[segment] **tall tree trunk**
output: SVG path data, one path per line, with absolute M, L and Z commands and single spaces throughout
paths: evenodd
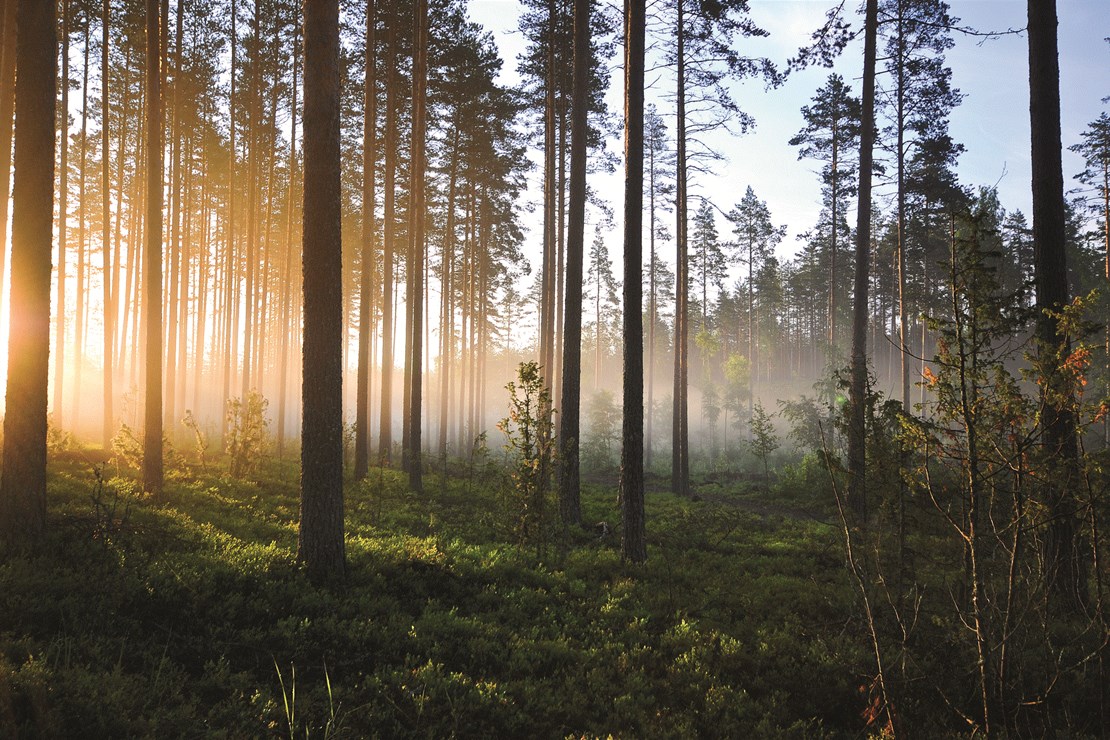
M 394 272 L 393 265 L 395 222 L 395 202 L 396 138 L 394 130 L 397 118 L 396 71 L 396 29 L 392 27 L 394 18 L 387 33 L 386 86 L 386 117 L 384 135 L 383 217 L 382 276 L 383 299 L 382 304 L 382 375 L 380 396 L 379 445 L 379 460 L 382 465 L 389 463 L 392 455 L 392 403 L 394 314 L 393 295 Z
M 636 563 L 646 560 L 644 509 L 644 439 L 642 289 L 642 238 L 645 20 L 646 0 L 626 0 L 625 9 L 625 147 L 624 270 L 624 349 L 622 445 L 620 484 L 620 497 L 622 513 L 622 557 Z
M 296 146 L 297 118 L 298 63 L 301 52 L 298 48 L 299 28 L 295 20 L 294 27 L 292 84 L 291 89 L 291 125 L 289 165 L 289 182 L 286 206 L 286 244 L 283 268 L 281 338 L 279 365 L 278 415 L 277 430 L 277 451 L 279 459 L 283 452 L 287 412 L 289 347 L 290 336 L 293 332 L 293 313 L 290 306 L 291 298 L 292 267 L 294 259 L 294 221 L 297 161 Z
M 906 212 L 905 169 L 906 147 L 905 141 L 906 113 L 905 89 L 906 55 L 905 23 L 903 1 L 899 0 L 897 8 L 897 30 L 898 58 L 896 62 L 896 121 L 897 217 L 897 264 L 900 372 L 900 399 L 905 410 L 909 411 L 910 399 L 910 363 L 912 359 L 908 349 L 909 338 L 908 313 L 906 290 Z
M 562 406 L 560 410 L 559 451 L 559 499 L 561 520 L 564 526 L 581 522 L 579 453 L 580 439 L 582 290 L 586 189 L 586 149 L 588 130 L 587 110 L 590 63 L 590 0 L 574 0 L 574 22 L 573 97 L 571 107 L 571 143 L 569 213 L 566 264 L 567 269 L 566 302 L 563 314 Z
M 2 34 L 3 50 L 0 54 L 0 303 L 2 303 L 5 271 L 5 262 L 8 246 L 7 232 L 9 216 L 9 199 L 11 195 L 13 122 L 16 92 L 15 74 L 17 51 L 17 10 L 20 0 L 3 0 L 2 21 Z
M 545 386 L 550 389 L 552 385 L 554 360 L 555 286 L 557 226 L 556 128 L 556 57 L 555 53 L 557 21 L 555 0 L 548 0 L 548 38 L 545 99 L 544 184 L 544 229 L 539 343 L 539 354 Z
M 875 76 L 877 33 L 877 0 L 867 0 L 865 14 L 864 61 L 860 141 L 859 176 L 851 357 L 849 399 L 848 460 L 849 483 L 848 498 L 849 506 L 857 521 L 862 524 L 867 518 L 866 445 L 867 343 L 869 269 L 870 265 L 872 168 L 875 131 Z
M 68 104 L 69 82 L 69 29 L 70 13 L 68 0 L 62 0 L 61 76 L 61 103 L 59 119 L 60 158 L 58 180 L 59 210 L 58 227 L 57 300 L 55 338 L 55 367 L 54 378 L 53 423 L 59 425 L 63 423 L 62 404 L 64 379 L 66 294 L 66 269 L 69 203 L 68 198 L 69 183 L 68 179 L 69 127 Z M 80 380 L 80 366 L 74 374 L 75 384 Z M 80 393 L 74 392 L 74 399 L 78 397 Z M 80 292 L 76 299 L 80 304 Z M 4 278 L 0 272 L 0 283 Z
M 3 464 L 0 479 L 0 541 L 22 547 L 34 547 L 43 540 L 46 524 L 46 449 L 50 325 L 50 292 L 55 153 L 57 45 L 55 3 L 32 0 L 19 0 L 18 68 L 22 71 L 16 83 L 12 271 L 6 410 L 3 422 Z
M 85 24 L 82 85 L 82 106 L 78 166 L 77 247 L 75 314 L 74 330 L 75 366 L 74 421 L 78 418 L 78 401 L 84 378 L 88 303 L 89 298 L 88 281 L 89 266 L 86 233 L 86 195 L 88 108 L 88 23 Z M 63 118 L 67 123 L 63 140 L 65 147 L 69 146 L 68 125 L 68 114 L 63 112 Z M 68 47 L 68 41 L 63 38 L 63 47 Z M 68 70 L 64 76 L 68 79 Z
M 676 495 L 689 496 L 689 456 L 687 391 L 688 383 L 688 288 L 687 199 L 686 116 L 685 23 L 684 0 L 679 0 L 676 30 L 677 57 L 676 90 L 676 243 L 677 249 L 675 273 L 674 364 L 672 407 L 672 490 Z
M 163 174 L 162 50 L 159 0 L 146 0 L 146 82 L 145 93 L 146 161 L 145 194 L 143 307 L 145 332 L 144 395 L 143 490 L 159 497 L 163 486 L 162 411 L 162 236 Z
M 645 451 L 645 468 L 651 468 L 653 454 L 654 378 L 655 352 L 655 337 L 658 309 L 657 303 L 655 229 L 655 197 L 656 193 L 655 176 L 655 144 L 654 140 L 648 149 L 649 171 L 649 243 L 650 247 L 649 268 L 649 321 L 647 345 L 647 369 Z
M 836 295 L 838 283 L 837 278 L 839 199 L 839 172 L 838 168 L 840 143 L 838 136 L 839 111 L 834 110 L 832 121 L 832 152 L 830 189 L 831 217 L 829 282 L 828 303 L 828 333 L 827 338 L 830 363 L 838 363 L 838 354 L 836 350 L 837 324 L 837 306 Z
M 373 329 L 372 273 L 374 269 L 375 193 L 375 156 L 377 102 L 375 56 L 376 35 L 375 0 L 368 0 L 366 11 L 364 90 L 362 201 L 362 216 L 358 359 L 356 402 L 354 478 L 359 481 L 367 475 L 369 466 L 369 427 L 370 339 Z
M 447 459 L 452 371 L 454 359 L 454 260 L 456 220 L 456 208 L 460 134 L 458 109 L 456 109 L 452 129 L 452 149 L 449 182 L 446 205 L 447 212 L 443 238 L 442 257 L 442 278 L 441 299 L 442 305 L 440 371 L 440 416 L 438 446 L 444 465 Z
M 425 123 L 427 75 L 427 49 L 428 7 L 427 0 L 416 0 L 414 24 L 413 75 L 413 121 L 410 190 L 410 269 L 413 291 L 408 298 L 413 318 L 410 338 L 409 371 L 410 397 L 409 420 L 409 484 L 412 491 L 422 492 L 422 428 L 424 284 L 425 256 Z
M 1042 415 L 1043 445 L 1055 471 L 1044 480 L 1048 527 L 1044 541 L 1045 583 L 1053 593 L 1082 601 L 1086 590 L 1077 554 L 1074 492 L 1077 487 L 1078 452 L 1075 416 L 1068 401 L 1072 395 L 1060 366 L 1068 355 L 1068 339 L 1061 335 L 1057 315 L 1068 303 L 1066 252 L 1066 219 L 1063 190 L 1056 1 L 1052 0 L 1029 0 L 1028 5 L 1034 276 L 1038 314 L 1037 334 L 1040 371 L 1046 375 L 1042 388 Z
M 101 59 L 101 146 L 102 232 L 101 244 L 103 265 L 102 283 L 103 289 L 103 352 L 102 383 L 103 401 L 102 442 L 105 450 L 109 448 L 114 428 L 113 410 L 115 333 L 114 294 L 116 285 L 115 272 L 119 267 L 111 257 L 110 174 L 110 158 L 109 58 L 110 0 L 103 0 L 101 11 L 102 38 Z M 124 159 L 121 146 L 120 159 Z M 119 186 L 122 192 L 122 179 Z
M 342 413 L 342 251 L 341 246 L 339 21 L 338 0 L 306 0 L 304 7 L 305 70 L 304 91 L 304 150 L 305 160 L 303 246 L 304 335 L 303 339 L 301 493 L 298 559 L 304 563 L 312 580 L 323 581 L 343 578 L 345 567 L 342 475 L 343 471 Z
M 237 364 L 238 308 L 237 300 L 238 284 L 236 237 L 236 196 L 237 184 L 236 173 L 237 157 L 236 100 L 237 82 L 237 0 L 231 0 L 229 100 L 229 140 L 228 185 L 226 228 L 225 292 L 224 341 L 223 349 L 224 355 L 222 403 L 225 407 L 230 398 L 232 374 Z M 228 433 L 226 413 L 221 413 L 223 426 L 223 437 Z
M 168 321 L 166 356 L 165 403 L 164 425 L 169 437 L 173 438 L 178 415 L 177 400 L 178 378 L 184 379 L 185 322 L 181 320 L 182 308 L 187 302 L 187 281 L 183 279 L 187 274 L 188 262 L 184 255 L 186 247 L 182 237 L 182 151 L 186 137 L 182 131 L 180 108 L 182 77 L 181 65 L 183 20 L 182 1 L 177 0 L 176 11 L 174 59 L 174 73 L 171 103 L 171 165 L 170 254 L 171 264 L 169 273 L 170 291 L 166 314 Z M 168 17 L 164 25 L 168 30 Z M 166 64 L 168 68 L 168 50 Z

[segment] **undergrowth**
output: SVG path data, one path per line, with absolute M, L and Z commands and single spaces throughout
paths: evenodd
M 607 525 L 571 531 L 572 546 L 543 560 L 519 544 L 500 489 L 465 476 L 444 478 L 423 497 L 410 494 L 399 473 L 377 470 L 347 491 L 348 582 L 338 591 L 312 587 L 295 561 L 298 499 L 296 467 L 269 461 L 250 482 L 208 472 L 171 483 L 158 505 L 142 497 L 124 479 L 96 477 L 86 464 L 51 463 L 49 544 L 38 556 L 0 562 L 0 736 L 431 737 L 536 737 L 857 736 L 864 728 L 867 661 L 833 526 L 789 513 L 810 494 L 799 488 L 766 495 L 717 487 L 696 501 L 649 491 L 649 563 L 639 568 L 621 562 L 612 487 L 585 487 L 584 519 Z

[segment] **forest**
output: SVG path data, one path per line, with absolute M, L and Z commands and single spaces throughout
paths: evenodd
M 1110 537 L 1110 24 L 1064 24 L 1099 1 L 1028 0 L 1021 27 L 981 27 L 958 17 L 967 0 L 822 0 L 784 56 L 765 45 L 797 3 L 758 0 L 624 0 L 0 0 L 0 376 L 5 382 L 0 468 L 0 737 L 1102 737 L 1110 726 Z M 1021 152 L 987 149 L 997 171 L 1029 172 L 1016 203 L 1011 186 L 968 178 L 962 162 L 982 141 L 960 141 L 951 122 L 966 102 L 951 61 L 968 47 L 1020 42 L 1020 68 L 983 71 L 1021 81 Z M 757 131 L 753 111 L 801 79 L 821 79 L 770 135 L 803 167 L 819 200 L 788 209 L 728 143 Z M 1092 79 L 1069 78 L 1078 43 L 1098 50 Z M 1070 106 L 1078 93 L 1097 114 L 1076 128 Z M 482 24 L 503 15 L 512 31 Z

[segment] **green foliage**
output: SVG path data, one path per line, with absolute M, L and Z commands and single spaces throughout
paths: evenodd
M 121 473 L 125 470 L 132 473 L 137 473 L 141 467 L 143 456 L 143 446 L 135 432 L 125 422 L 111 441 L 112 459 L 117 469 L 117 473 Z
M 658 557 L 637 570 L 622 564 L 615 542 L 574 529 L 571 549 L 558 569 L 539 564 L 490 518 L 500 494 L 485 476 L 472 483 L 452 477 L 435 496 L 412 498 L 399 471 L 382 470 L 379 500 L 351 494 L 347 518 L 350 583 L 341 593 L 313 587 L 296 566 L 296 466 L 267 460 L 254 484 L 212 474 L 167 484 L 164 504 L 134 499 L 125 520 L 117 509 L 112 547 L 103 547 L 87 509 L 94 479 L 71 463 L 52 463 L 50 542 L 36 559 L 12 558 L 0 565 L 0 736 L 179 736 L 185 727 L 228 737 L 298 736 L 372 737 L 757 736 L 857 731 L 859 705 L 852 680 L 863 661 L 841 616 L 848 608 L 828 526 L 759 513 L 760 504 L 729 498 L 697 503 L 649 492 Z M 612 491 L 586 486 L 582 506 L 589 522 L 611 517 Z
M 187 410 L 182 422 L 192 434 L 194 443 L 194 453 L 196 457 L 196 462 L 200 467 L 202 471 L 206 471 L 206 461 L 205 456 L 210 445 L 210 441 L 207 432 L 202 429 L 193 414 L 191 410 Z
M 141 493 L 133 481 L 116 478 L 110 481 L 105 479 L 103 466 L 98 465 L 93 467 L 94 483 L 89 497 L 93 508 L 93 523 L 91 535 L 93 540 L 98 542 L 106 549 L 118 544 L 117 539 L 127 531 L 127 527 L 133 505 L 141 499 Z
M 585 443 L 581 450 L 582 465 L 585 469 L 597 472 L 610 472 L 616 467 L 617 459 L 614 448 L 620 438 L 622 411 L 616 402 L 613 392 L 608 390 L 599 390 L 590 396 L 585 409 L 585 419 L 586 425 Z
M 805 452 L 819 452 L 829 444 L 829 438 L 832 426 L 822 409 L 814 398 L 803 395 L 795 400 L 779 401 L 782 415 L 791 426 L 787 436 L 798 450 Z
M 762 462 L 765 476 L 769 478 L 770 474 L 768 464 L 768 456 L 779 447 L 779 441 L 775 431 L 771 416 L 767 414 L 761 403 L 757 401 L 754 405 L 752 418 L 750 422 L 750 429 L 751 435 L 748 446 L 752 454 Z
M 47 440 L 47 454 L 52 456 L 72 450 L 76 445 L 75 440 L 72 434 L 58 426 L 54 420 L 53 414 L 48 415 Z
M 723 396 L 725 409 L 732 413 L 737 424 L 746 408 L 746 404 L 749 392 L 750 370 L 750 363 L 748 359 L 739 353 L 729 354 L 725 361 L 723 370 L 724 374 Z
M 521 545 L 531 544 L 536 547 L 537 558 L 541 556 L 546 546 L 548 522 L 548 513 L 551 509 L 552 477 L 554 469 L 555 444 L 553 428 L 550 390 L 545 385 L 540 366 L 534 361 L 519 364 L 516 381 L 510 381 L 506 386 L 510 396 L 509 416 L 498 422 L 498 427 L 507 437 L 505 448 L 510 458 L 510 474 L 518 540 Z
M 230 474 L 237 478 L 244 478 L 258 473 L 267 449 L 268 437 L 268 422 L 265 416 L 268 402 L 259 392 L 251 390 L 244 399 L 234 398 L 227 400 L 226 420 L 225 451 L 228 457 Z

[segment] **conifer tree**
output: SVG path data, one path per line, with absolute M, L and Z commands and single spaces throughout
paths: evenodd
M 18 547 L 33 547 L 42 541 L 46 525 L 47 403 L 50 315 L 50 286 L 54 184 L 57 45 L 55 3 L 20 0 L 18 10 L 18 76 L 15 93 L 14 204 L 12 224 L 12 280 L 6 402 L 3 430 L 3 466 L 0 475 L 0 540 Z

